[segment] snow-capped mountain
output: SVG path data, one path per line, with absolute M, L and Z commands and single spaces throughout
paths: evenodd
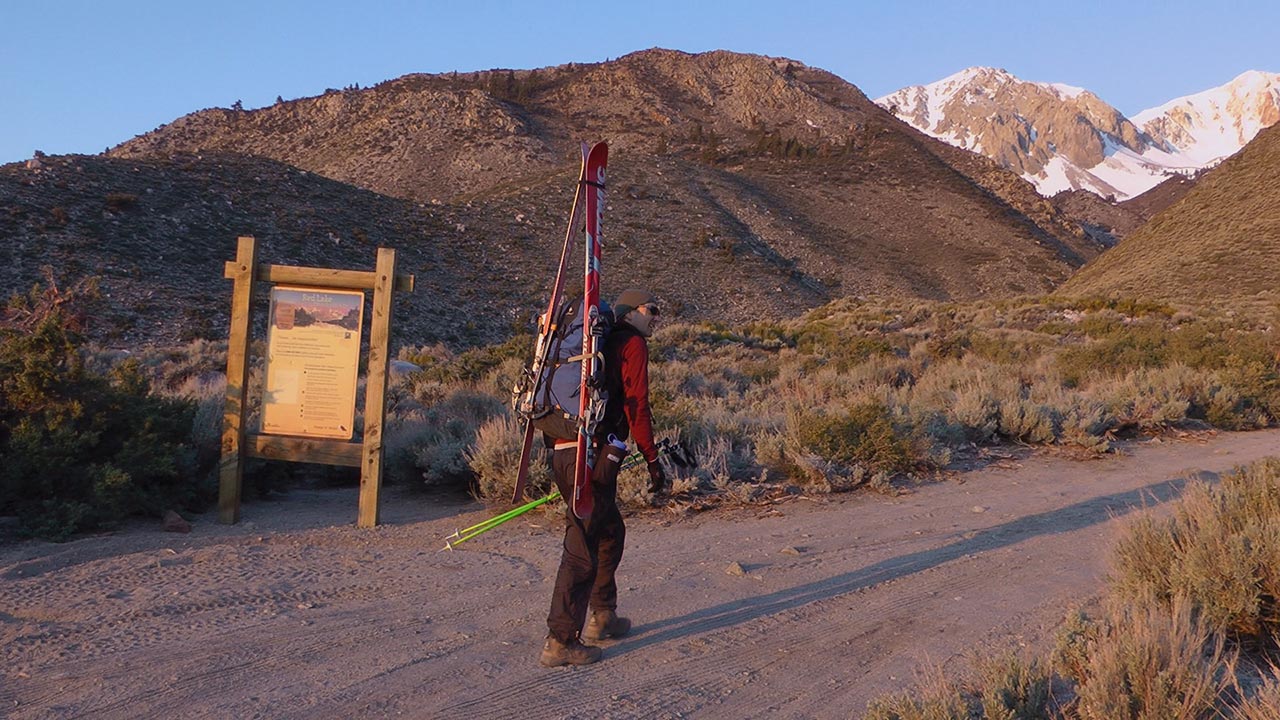
M 1280 121 L 1280 74 L 1249 71 L 1220 87 L 1178 99 L 1128 118 L 1087 90 L 1064 85 L 1024 81 L 1001 69 L 978 67 L 965 70 L 929 85 L 908 87 L 878 99 L 877 103 L 918 129 L 954 145 L 988 156 L 1032 182 L 1046 196 L 1065 190 L 1083 189 L 1121 200 L 1141 194 L 1174 174 L 1189 174 L 1215 164 L 1239 150 L 1262 129 Z

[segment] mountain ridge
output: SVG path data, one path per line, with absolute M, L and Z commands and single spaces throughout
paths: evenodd
M 176 267 L 170 302 L 209 307 L 215 332 L 220 323 L 221 265 L 237 234 L 248 234 L 305 259 L 308 248 L 346 247 L 354 237 L 401 248 L 423 291 L 405 298 L 416 337 L 458 345 L 491 342 L 524 328 L 550 278 L 571 202 L 579 139 L 606 139 L 612 147 L 604 227 L 606 295 L 621 290 L 615 283 L 645 284 L 685 319 L 732 322 L 791 316 L 839 297 L 911 297 L 952 300 L 1049 292 L 1104 247 L 1025 182 L 987 159 L 913 131 L 833 74 L 793 60 L 719 51 L 699 54 L 653 49 L 592 65 L 404 77 L 252 110 L 212 109 L 191 113 L 97 156 L 45 158 L 44 167 L 0 166 L 0 231 L 29 249 L 48 243 L 51 255 L 97 245 L 138 279 L 156 274 L 145 259 L 112 249 L 143 244 L 198 255 L 209 267 Z M 102 223 L 106 195 L 136 195 L 132 207 Z M 143 338 L 173 333 L 162 325 L 137 328 Z M 203 178 L 219 191 L 203 194 L 190 178 Z M 150 323 L 149 308 L 124 309 Z M 83 175 L 103 177 L 86 192 Z M 433 305 L 450 309 L 448 318 L 431 312 Z M 215 217 L 220 206 L 234 222 Z
M 1175 174 L 1191 175 L 1209 168 L 1244 146 L 1259 130 L 1280 120 L 1280 75 L 1251 70 L 1219 87 L 1179 98 L 1128 118 L 1088 90 L 1059 84 L 1024 81 L 1002 69 L 974 66 L 932 83 L 904 88 L 877 99 L 877 103 L 916 128 L 956 146 L 982 153 L 1036 185 L 1042 194 L 1081 189 L 1122 200 L 1134 198 Z

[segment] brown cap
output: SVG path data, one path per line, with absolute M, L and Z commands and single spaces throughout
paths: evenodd
M 614 304 L 613 308 L 616 321 L 620 322 L 627 314 L 636 308 L 648 304 L 656 304 L 657 300 L 651 293 L 645 290 L 634 288 L 630 288 L 623 291 Z

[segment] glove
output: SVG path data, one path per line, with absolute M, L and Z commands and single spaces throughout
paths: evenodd
M 667 482 L 666 474 L 662 465 L 657 459 L 648 463 L 648 470 L 650 478 L 649 487 L 649 491 L 654 494 L 659 494 L 665 489 Z
M 598 318 L 595 322 L 591 323 L 590 332 L 598 341 L 602 341 L 609 333 L 610 329 L 607 324 L 603 319 Z

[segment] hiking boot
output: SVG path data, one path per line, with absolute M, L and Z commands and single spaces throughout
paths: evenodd
M 603 652 L 601 648 L 583 644 L 576 638 L 571 639 L 568 643 L 562 643 L 552 636 L 547 636 L 545 643 L 539 659 L 540 664 L 545 667 L 557 667 L 567 665 L 586 665 L 594 663 L 601 659 Z
M 593 611 L 590 615 L 582 634 L 583 638 L 589 640 L 597 640 L 623 637 L 630 631 L 631 623 L 629 619 L 619 616 L 611 610 Z

